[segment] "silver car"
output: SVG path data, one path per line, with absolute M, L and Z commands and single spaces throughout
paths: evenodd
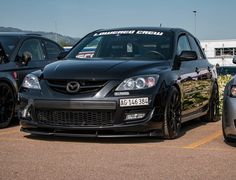
M 227 84 L 224 91 L 223 105 L 222 120 L 222 124 L 223 134 L 226 141 L 231 142 L 236 142 L 236 76 L 234 76 Z M 233 58 L 233 63 L 236 64 L 236 57 Z

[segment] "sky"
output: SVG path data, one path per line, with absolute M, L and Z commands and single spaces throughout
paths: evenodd
M 236 39 L 236 25 L 235 21 L 236 15 L 236 0 L 149 0 L 66 0 L 1 0 L 0 21 L 0 26 L 20 28 L 20 29 L 37 31 L 56 32 L 63 35 L 67 35 L 73 37 L 82 37 L 90 32 L 98 29 L 124 27 L 145 26 L 160 26 L 160 24 L 164 27 L 176 27 L 185 29 L 194 34 L 200 40 L 223 39 Z M 197 11 L 196 16 L 196 34 L 195 33 L 195 17 L 193 11 Z

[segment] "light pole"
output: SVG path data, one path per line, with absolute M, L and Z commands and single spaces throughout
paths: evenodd
M 195 10 L 193 11 L 194 15 L 194 34 L 196 37 L 196 27 L 197 29 L 196 25 L 196 21 L 197 11 Z

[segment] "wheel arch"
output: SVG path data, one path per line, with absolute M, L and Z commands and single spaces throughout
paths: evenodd
M 161 82 L 161 84 L 158 89 L 156 95 L 154 99 L 154 103 L 153 104 L 154 108 L 153 117 L 160 122 L 164 124 L 164 117 L 165 107 L 167 102 L 166 100 L 170 91 L 171 87 L 175 87 L 178 91 L 180 95 L 180 99 L 182 97 L 181 90 L 181 89 L 177 83 L 167 83 L 165 80 Z M 181 108 L 182 106 L 182 100 L 181 102 Z
M 171 87 L 175 87 L 178 91 L 180 95 L 180 98 L 182 98 L 182 93 L 181 88 L 178 83 L 168 84 L 167 85 L 166 81 L 163 81 L 161 84 L 159 90 L 158 88 L 158 93 L 156 94 L 154 102 L 154 106 L 160 108 L 164 108 L 166 103 L 166 97 L 167 97 L 169 92 L 171 88 Z
M 17 99 L 18 89 L 17 82 L 12 78 L 14 77 L 10 78 L 6 77 L 1 77 L 0 79 L 0 83 L 4 83 L 8 84 L 11 89 L 12 89 L 14 96 L 15 99 Z
M 180 87 L 179 84 L 175 83 L 172 85 L 172 86 L 176 88 L 180 94 L 181 98 L 182 96 L 182 92 Z
M 4 128 L 8 126 L 11 122 L 13 117 L 15 116 L 17 104 L 17 86 L 16 81 L 12 81 L 9 79 L 5 77 L 1 77 L 0 80 L 0 84 L 1 84 L 6 87 L 7 85 L 8 87 L 12 92 L 13 97 L 12 95 L 10 99 L 11 105 L 9 105 L 11 109 L 6 112 L 4 109 L 6 108 L 3 108 L 3 110 L 1 110 L 5 116 L 2 116 L 0 120 L 0 128 Z M 3 102 L 4 107 L 5 107 L 5 99 Z M 6 113 L 8 114 L 5 114 Z

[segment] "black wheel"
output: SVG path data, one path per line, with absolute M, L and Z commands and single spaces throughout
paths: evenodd
M 167 101 L 165 107 L 164 114 L 163 133 L 164 138 L 167 139 L 174 139 L 178 137 L 179 137 L 180 133 L 181 125 L 181 103 L 180 94 L 176 88 L 174 87 L 172 87 L 169 92 L 168 94 Z
M 204 121 L 211 122 L 215 122 L 219 120 L 220 119 L 219 116 L 219 96 L 218 87 L 216 83 L 213 86 L 212 92 L 209 104 L 209 108 L 207 113 L 203 118 Z
M 0 128 L 2 128 L 7 127 L 10 123 L 13 117 L 15 108 L 15 100 L 13 91 L 10 86 L 6 83 L 0 83 Z

